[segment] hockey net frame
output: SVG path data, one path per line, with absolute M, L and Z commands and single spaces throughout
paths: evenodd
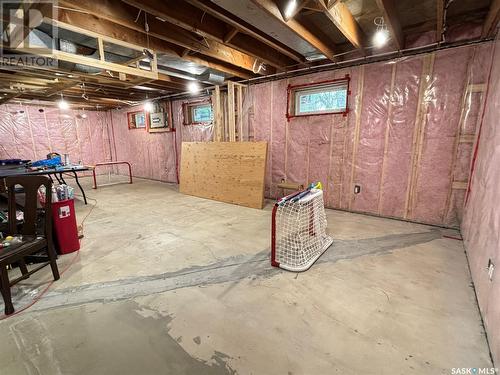
M 278 200 L 275 204 L 272 211 L 271 240 L 271 265 L 276 267 L 295 272 L 307 271 L 315 262 L 331 245 L 334 241 L 326 232 L 327 224 L 323 198 L 323 191 L 319 189 L 305 189 L 291 194 Z M 295 234 L 290 227 L 295 225 Z

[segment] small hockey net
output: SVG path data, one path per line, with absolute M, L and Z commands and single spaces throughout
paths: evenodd
M 312 189 L 290 195 L 277 202 L 273 208 L 272 223 L 271 265 L 292 271 L 304 271 L 311 267 L 312 265 L 333 242 L 332 238 L 326 233 L 327 222 L 324 208 L 323 191 L 318 189 Z

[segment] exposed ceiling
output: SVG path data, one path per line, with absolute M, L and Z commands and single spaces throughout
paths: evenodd
M 447 30 L 453 26 L 469 22 L 483 25 L 482 38 L 492 37 L 496 30 L 500 9 L 500 0 L 205 0 L 59 0 L 55 9 L 43 2 L 22 4 L 23 10 L 31 9 L 43 16 L 38 22 L 30 22 L 30 29 L 24 23 L 3 19 L 3 39 L 2 50 L 4 54 L 44 54 L 31 50 L 34 44 L 54 52 L 57 62 L 52 66 L 0 66 L 0 102 L 36 100 L 42 102 L 54 102 L 63 97 L 75 107 L 105 109 L 118 107 L 186 91 L 189 83 L 197 82 L 199 90 L 229 80 L 242 80 L 310 66 L 342 61 L 350 53 L 367 56 L 376 54 L 372 39 L 377 27 L 374 20 L 382 16 L 389 33 L 389 45 L 383 50 L 404 51 L 407 36 L 433 31 L 436 44 L 446 45 Z M 31 49 L 18 50 L 11 42 L 21 30 Z

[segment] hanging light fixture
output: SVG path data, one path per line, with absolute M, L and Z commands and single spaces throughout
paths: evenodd
M 149 101 L 147 101 L 144 105 L 144 110 L 148 112 L 152 112 L 154 108 L 153 103 Z
M 62 92 L 61 95 L 61 99 L 57 102 L 59 109 L 64 110 L 68 110 L 70 106 L 69 107 L 69 103 L 64 99 Z
M 373 37 L 373 43 L 376 48 L 380 48 L 384 46 L 387 42 L 389 39 L 389 32 L 383 17 L 376 17 L 374 20 L 374 24 L 375 24 L 377 28 L 375 33 Z
M 193 94 L 194 94 L 200 91 L 200 87 L 197 81 L 192 81 L 188 83 L 187 87 L 189 92 Z
M 88 117 L 86 111 L 85 113 L 85 109 L 86 108 L 82 107 L 82 111 L 80 115 L 81 120 L 82 119 L 86 119 Z

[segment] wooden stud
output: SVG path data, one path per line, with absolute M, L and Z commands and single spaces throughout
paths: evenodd
M 380 183 L 378 191 L 378 207 L 377 212 L 380 216 L 382 207 L 382 192 L 385 175 L 389 142 L 389 138 L 391 126 L 391 119 L 393 107 L 393 103 L 395 79 L 397 70 L 397 64 L 393 64 L 392 69 L 391 81 L 390 86 L 388 108 L 387 119 L 386 124 L 385 135 L 383 156 L 381 172 L 381 176 Z
M 236 133 L 235 110 L 235 94 L 234 85 L 232 81 L 228 81 L 228 103 L 227 110 L 228 116 L 228 120 L 229 142 L 236 142 Z
M 355 111 L 356 117 L 354 133 L 353 146 L 351 162 L 351 174 L 349 187 L 350 191 L 350 197 L 348 206 L 351 211 L 355 196 L 353 192 L 354 183 L 356 170 L 355 169 L 358 150 L 360 135 L 361 120 L 361 116 L 363 101 L 364 77 L 365 67 L 361 66 L 359 69 L 358 85 L 357 90 L 356 108 Z
M 411 152 L 412 156 L 411 167 L 409 171 L 404 217 L 406 219 L 410 217 L 414 206 L 416 190 L 417 185 L 424 138 L 425 132 L 425 113 L 427 108 L 427 104 L 424 100 L 425 92 L 429 88 L 434 62 L 435 54 L 432 53 L 423 57 L 422 71 L 420 81 L 414 133 Z
M 240 142 L 244 142 L 243 129 L 243 100 L 242 96 L 243 94 L 243 90 L 242 86 L 238 85 L 237 88 L 237 108 L 238 138 Z
M 478 84 L 469 84 L 468 87 L 468 91 L 472 93 L 481 93 L 485 91 L 486 89 L 486 85 L 485 83 L 482 83 Z
M 445 0 L 437 0 L 436 3 L 436 37 L 435 39 L 437 43 L 443 42 L 442 41 L 443 32 L 444 28 L 443 21 L 444 14 Z
M 468 183 L 468 181 L 453 181 L 451 185 L 451 189 L 456 190 L 463 190 L 467 189 Z
M 216 84 L 214 92 L 215 93 L 214 97 L 215 99 L 213 103 L 214 114 L 215 128 L 215 142 L 219 142 L 223 141 L 223 118 L 221 98 L 220 86 Z
M 461 134 L 459 139 L 459 143 L 474 143 L 475 141 L 475 135 L 473 134 Z
M 100 61 L 104 62 L 105 60 L 104 43 L 102 37 L 98 37 L 97 39 L 98 43 L 99 57 Z

